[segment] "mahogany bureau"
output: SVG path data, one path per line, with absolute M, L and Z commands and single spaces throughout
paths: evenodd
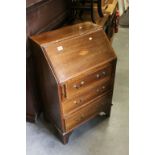
M 50 121 L 51 125 L 54 125 L 58 132 L 61 139 L 64 144 L 68 142 L 69 136 L 73 130 L 82 124 L 91 119 L 99 114 L 104 114 L 108 117 L 110 114 L 112 102 L 112 98 L 114 83 L 115 72 L 116 62 L 117 58 L 103 30 L 101 27 L 89 22 L 83 23 L 65 27 L 54 31 L 44 33 L 30 37 L 35 63 L 38 79 L 39 90 L 42 100 L 44 115 L 47 120 Z

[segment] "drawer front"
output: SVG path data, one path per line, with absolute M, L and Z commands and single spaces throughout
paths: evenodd
M 87 73 L 86 73 L 78 78 L 71 80 L 69 80 L 66 84 L 66 96 L 68 99 L 72 97 L 73 95 L 78 94 L 81 90 L 85 89 L 95 82 L 102 81 L 102 83 L 105 82 L 105 83 L 110 80 L 112 73 L 112 66 L 110 65 L 106 65 L 108 66 L 101 67 L 95 71 Z
M 110 88 L 112 88 L 110 83 L 109 82 L 105 83 L 103 79 L 102 81 L 100 81 L 94 84 L 90 85 L 86 91 L 82 91 L 74 96 L 70 99 L 69 99 L 64 102 L 62 102 L 63 111 L 64 115 L 67 115 L 68 113 L 73 111 L 82 106 L 88 102 L 99 96 L 100 96 L 106 93 L 112 89 Z
M 108 110 L 110 105 L 111 107 L 111 102 L 110 102 L 112 97 L 111 96 L 113 95 L 109 94 L 107 96 L 103 96 L 97 99 L 90 104 L 89 104 L 86 106 L 80 109 L 80 110 L 69 116 L 65 119 L 65 123 L 66 131 L 68 131 L 76 127 L 93 117 L 100 112 L 106 112 L 107 108 Z

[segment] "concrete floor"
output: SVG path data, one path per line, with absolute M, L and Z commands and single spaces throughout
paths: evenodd
M 75 130 L 71 136 L 68 144 L 64 145 L 54 136 L 53 131 L 48 129 L 46 124 L 41 117 L 35 124 L 29 123 L 26 124 L 27 133 L 26 134 L 27 141 L 26 142 L 27 147 L 26 152 L 27 150 L 27 155 L 128 155 L 129 149 L 128 151 L 129 139 L 128 134 L 129 122 L 128 118 L 129 114 L 128 113 L 129 89 L 128 85 L 129 81 L 128 73 L 129 69 L 129 39 L 128 41 L 129 32 L 128 28 L 120 28 L 119 33 L 115 35 L 113 43 L 114 48 L 118 57 L 115 85 L 114 92 L 113 100 L 113 104 L 111 116 L 109 119 L 103 119 L 98 117 L 90 121 L 86 124 Z

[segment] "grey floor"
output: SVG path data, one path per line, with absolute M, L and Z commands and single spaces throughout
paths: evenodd
M 113 42 L 113 47 L 115 50 L 118 57 L 115 85 L 114 91 L 113 104 L 111 116 L 109 119 L 103 119 L 98 117 L 90 121 L 86 124 L 75 130 L 71 136 L 68 144 L 64 145 L 54 136 L 54 132 L 48 129 L 46 124 L 41 117 L 35 124 L 29 123 L 26 124 L 26 147 L 27 155 L 129 155 L 128 151 L 129 139 L 128 135 L 129 121 L 128 115 L 129 88 L 128 86 L 129 80 L 128 76 L 129 66 L 128 62 L 129 58 L 129 39 L 128 41 L 129 32 L 128 28 L 120 28 L 119 33 L 115 35 Z

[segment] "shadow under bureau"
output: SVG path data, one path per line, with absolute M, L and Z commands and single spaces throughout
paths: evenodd
M 54 31 L 48 32 L 33 36 L 30 38 L 31 42 L 31 46 L 35 62 L 38 83 L 40 95 L 42 100 L 44 115 L 47 120 L 51 122 L 51 125 L 54 125 L 58 132 L 61 139 L 64 144 L 68 142 L 69 136 L 73 130 L 82 124 L 99 114 L 105 114 L 107 117 L 110 116 L 111 107 L 115 73 L 116 62 L 117 58 L 102 28 L 101 27 L 89 22 L 83 23 L 65 27 Z

